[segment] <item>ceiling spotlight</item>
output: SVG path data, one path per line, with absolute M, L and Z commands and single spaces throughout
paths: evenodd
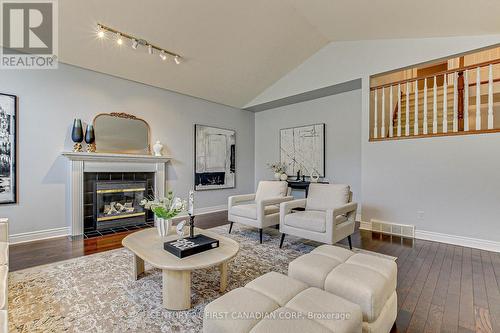
M 137 49 L 139 44 L 139 42 L 135 39 L 132 40 L 132 45 L 131 45 L 133 49 Z
M 174 58 L 174 60 L 177 65 L 181 63 L 181 59 L 177 54 Z
M 159 55 L 162 60 L 165 61 L 167 58 L 167 54 L 166 56 L 165 51 L 162 50 L 160 53 L 160 55 Z
M 99 38 L 103 38 L 105 35 L 105 31 L 100 24 L 99 26 L 98 24 L 97 35 Z
M 152 45 L 148 44 L 148 52 L 149 54 L 153 54 L 153 50 Z
M 121 35 L 122 34 L 118 33 L 116 35 L 116 41 L 118 45 L 122 45 L 123 44 L 123 40 Z

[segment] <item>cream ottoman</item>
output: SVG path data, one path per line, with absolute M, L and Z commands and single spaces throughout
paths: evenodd
M 397 275 L 397 266 L 394 261 L 372 255 L 360 254 L 332 245 L 322 245 L 309 253 L 296 259 L 289 264 L 288 276 L 303 282 L 310 286 L 322 289 L 360 306 L 363 314 L 363 332 L 385 333 L 390 331 L 395 321 L 397 314 L 397 297 L 396 293 Z
M 208 333 L 244 333 L 250 332 L 255 333 L 274 332 L 272 333 L 317 332 L 344 332 L 349 333 L 362 331 L 362 313 L 359 306 L 340 297 L 320 289 L 308 286 L 304 283 L 278 273 L 270 272 L 250 282 L 243 288 L 237 288 L 210 303 L 205 308 L 203 326 L 203 332 Z

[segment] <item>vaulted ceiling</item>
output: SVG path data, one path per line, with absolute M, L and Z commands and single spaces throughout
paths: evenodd
M 500 0 L 422 0 L 416 1 L 387 0 L 383 1 L 361 0 L 143 0 L 60 0 L 59 5 L 59 55 L 62 62 L 216 102 L 236 107 L 242 107 L 268 87 L 328 43 L 334 41 L 489 34 L 500 32 L 500 24 L 496 15 L 500 10 Z M 186 60 L 179 66 L 170 61 L 163 62 L 156 56 L 149 55 L 145 49 L 133 50 L 128 43 L 119 47 L 111 40 L 98 40 L 95 33 L 97 22 L 147 40 L 152 43 L 181 54 Z

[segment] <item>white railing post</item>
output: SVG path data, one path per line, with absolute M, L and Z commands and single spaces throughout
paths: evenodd
M 405 135 L 408 136 L 410 135 L 409 113 L 410 106 L 409 93 L 409 82 L 407 82 L 406 85 L 406 111 L 405 116 L 406 114 L 405 125 Z
M 385 138 L 386 134 L 385 133 L 385 87 L 383 87 L 382 90 L 382 97 L 381 118 L 382 122 L 381 127 L 381 135 L 379 135 L 383 138 Z
M 477 67 L 476 72 L 476 130 L 481 130 L 481 86 L 480 71 L 480 67 Z
M 424 91 L 423 110 L 424 113 L 423 118 L 423 134 L 426 135 L 428 134 L 428 114 L 427 116 L 428 111 L 428 107 L 427 94 L 428 96 L 427 78 L 425 78 L 424 81 Z
M 435 75 L 434 77 L 433 96 L 433 133 L 436 134 L 437 132 L 437 80 Z
M 464 72 L 464 131 L 469 131 L 469 87 L 468 76 L 468 72 L 466 69 Z
M 376 88 L 374 91 L 374 122 L 373 137 L 376 138 L 378 137 L 378 96 L 378 91 Z
M 447 133 L 447 126 L 448 122 L 447 115 L 448 111 L 447 102 L 448 97 L 447 94 L 447 74 L 444 74 L 443 91 L 443 110 L 442 127 L 442 131 L 443 133 Z
M 488 129 L 493 129 L 494 125 L 493 106 L 493 65 L 491 64 L 489 65 L 488 84 Z
M 393 138 L 393 124 L 394 126 L 393 119 L 394 114 L 393 97 L 393 87 L 392 85 L 389 87 L 390 91 L 390 95 L 389 100 L 390 110 L 389 115 L 390 113 L 389 130 L 389 137 Z
M 453 132 L 458 132 L 458 89 L 457 84 L 458 86 L 458 81 L 457 72 L 453 73 Z
M 415 80 L 415 94 L 414 119 L 414 135 L 418 135 L 419 134 L 418 121 L 418 80 Z
M 397 131 L 397 135 L 398 137 L 401 136 L 401 86 L 399 82 L 398 84 L 398 118 Z

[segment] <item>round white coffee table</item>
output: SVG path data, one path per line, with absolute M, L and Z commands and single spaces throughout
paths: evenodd
M 227 285 L 228 265 L 228 261 L 236 255 L 239 249 L 239 245 L 236 241 L 207 230 L 203 230 L 195 228 L 195 234 L 202 234 L 219 240 L 219 247 L 181 259 L 164 250 L 163 246 L 164 242 L 171 241 L 180 237 L 176 235 L 173 235 L 161 238 L 158 234 L 156 228 L 151 228 L 135 232 L 125 237 L 122 241 L 122 245 L 134 253 L 134 276 L 137 280 L 139 275 L 144 272 L 144 262 L 146 261 L 153 266 L 162 270 L 163 300 L 164 307 L 171 310 L 185 310 L 191 308 L 191 272 L 197 269 L 201 269 L 217 265 L 219 265 L 221 277 L 220 278 L 220 288 L 221 292 L 225 291 Z

